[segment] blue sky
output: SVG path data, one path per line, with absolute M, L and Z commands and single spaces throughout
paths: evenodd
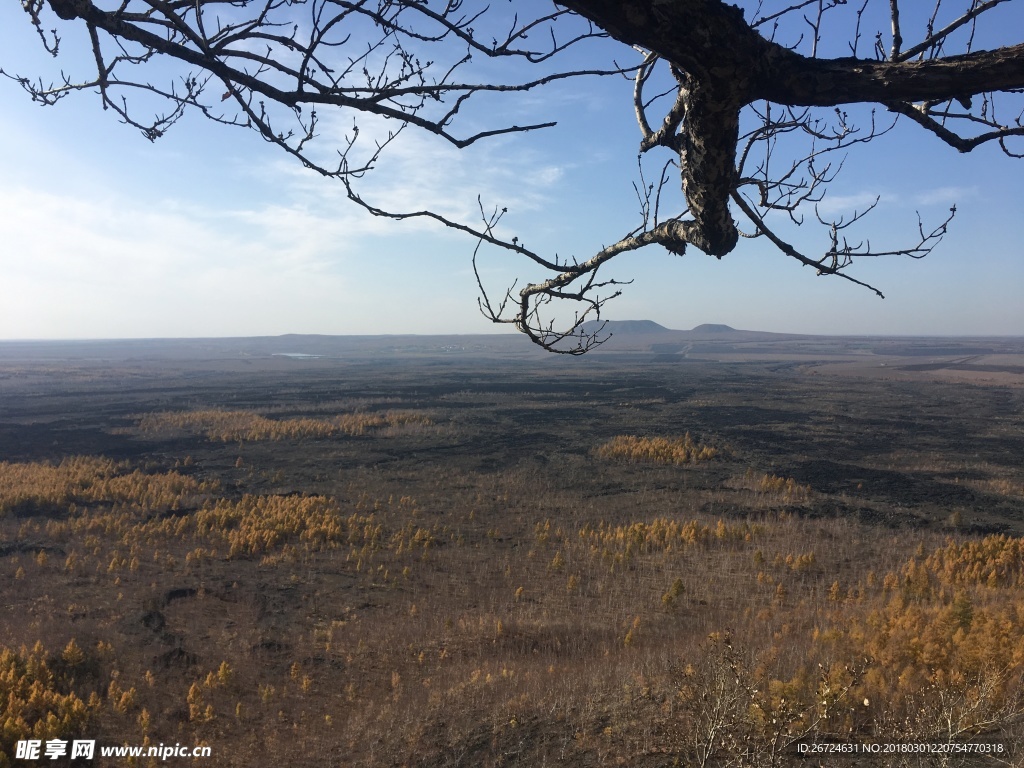
M 507 333 L 508 327 L 489 324 L 477 311 L 471 239 L 421 222 L 399 223 L 374 219 L 345 201 L 340 185 L 304 169 L 253 133 L 218 126 L 191 115 L 154 144 L 116 121 L 93 94 L 77 94 L 48 109 L 33 104 L 14 82 L 0 80 L 0 339 L 239 336 L 293 333 Z M 904 125 L 868 146 L 853 149 L 825 204 L 837 208 L 882 196 L 882 204 L 863 231 L 876 243 L 907 243 L 916 228 L 915 210 L 934 222 L 955 202 L 959 212 L 947 238 L 927 260 L 890 258 L 861 263 L 854 275 L 883 289 L 885 300 L 845 281 L 817 277 L 760 240 L 744 243 L 720 262 L 692 250 L 682 259 L 655 248 L 620 256 L 607 275 L 635 281 L 605 311 L 610 319 L 650 319 L 677 329 L 712 321 L 746 329 L 825 334 L 1024 334 L 1024 220 L 1024 162 L 1007 159 L 993 145 L 962 156 L 911 126 Z M 478 194 L 488 204 L 509 207 L 504 226 L 534 249 L 585 258 L 629 232 L 638 222 L 634 189 L 638 135 L 631 104 L 631 83 L 612 78 L 564 83 L 520 97 L 483 104 L 489 117 L 511 121 L 557 119 L 556 129 L 484 142 L 460 153 L 434 137 L 408 131 L 365 189 L 397 209 L 433 206 L 472 221 Z M 52 64 L 17 3 L 0 6 L 0 67 L 20 74 L 55 72 L 55 65 L 89 74 L 69 37 L 70 56 Z M 512 282 L 546 277 L 509 253 L 485 251 L 480 259 L 487 288 L 498 294 Z M 811 254 L 824 247 L 820 234 L 810 230 L 793 235 Z M 1018 2 L 1004 18 L 1003 29 L 1024 28 L 1024 14 Z M 340 133 L 352 118 L 335 114 L 326 128 Z M 617 45 L 612 54 L 625 59 L 629 51 Z

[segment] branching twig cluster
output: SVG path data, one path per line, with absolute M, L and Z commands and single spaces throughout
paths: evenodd
M 670 5 L 641 0 L 611 4 L 587 0 L 568 0 L 522 20 L 514 8 L 498 10 L 466 0 L 26 0 L 22 4 L 46 50 L 57 56 L 62 34 L 49 26 L 48 13 L 85 28 L 95 73 L 81 81 L 64 74 L 56 84 L 8 73 L 37 102 L 50 106 L 76 91 L 97 91 L 104 107 L 154 141 L 192 109 L 219 123 L 252 129 L 311 169 L 342 182 L 350 200 L 374 215 L 396 219 L 427 218 L 477 239 L 473 267 L 485 245 L 524 257 L 547 276 L 506 290 L 499 302 L 490 297 L 477 270 L 481 311 L 491 322 L 512 324 L 544 348 L 577 355 L 601 343 L 601 310 L 626 281 L 597 274 L 615 256 L 655 244 L 681 256 L 691 247 L 720 258 L 734 249 L 740 237 L 762 239 L 818 274 L 836 276 L 883 294 L 848 272 L 859 258 L 899 255 L 922 259 L 943 239 L 956 208 L 937 225 L 917 224 L 917 237 L 909 246 L 880 248 L 855 232 L 879 201 L 833 218 L 823 200 L 848 154 L 888 133 L 894 125 L 864 111 L 860 124 L 838 104 L 870 102 L 911 121 L 963 153 L 993 142 L 1011 157 L 1023 157 L 1024 109 L 1006 110 L 1024 91 L 1024 45 L 979 52 L 980 19 L 1011 0 L 969 0 L 950 13 L 948 0 L 939 0 L 928 10 L 901 8 L 898 0 L 759 0 L 744 12 L 716 0 L 680 0 Z M 493 136 L 528 133 L 554 125 L 551 121 L 461 129 L 480 96 L 529 92 L 556 81 L 599 75 L 625 75 L 633 79 L 633 107 L 639 128 L 639 226 L 587 258 L 547 256 L 498 231 L 506 209 L 480 210 L 479 225 L 457 221 L 432 210 L 395 211 L 365 198 L 356 185 L 406 127 L 418 128 L 460 149 Z M 382 119 L 389 129 L 372 141 L 361 141 L 357 121 L 328 160 L 316 148 L 326 107 Z M 613 36 L 640 56 L 637 64 L 580 67 L 573 54 L 583 43 Z M 823 246 L 815 253 L 797 248 L 789 231 L 808 222 L 824 228 Z M 473 60 L 501 60 L 504 74 L 474 77 Z M 859 58 L 871 28 L 877 29 L 870 58 Z M 833 37 L 838 23 L 850 32 L 845 50 Z M 156 115 L 139 117 L 137 95 L 143 109 L 157 102 Z M 181 74 L 168 77 L 167 60 L 185 65 Z M 567 303 L 574 308 L 567 321 L 553 308 Z M 677 171 L 681 182 L 682 199 L 669 186 Z M 853 57 L 827 58 L 838 51 Z
M 797 752 L 797 745 L 807 741 L 849 738 L 849 732 L 841 733 L 838 726 L 857 705 L 851 701 L 853 691 L 863 677 L 866 665 L 828 669 L 819 664 L 819 680 L 811 698 L 773 684 L 763 665 L 752 665 L 727 632 L 713 634 L 705 645 L 705 653 L 700 662 L 682 670 L 679 703 L 687 721 L 680 731 L 687 734 L 680 751 L 700 766 L 786 765 Z
M 469 99 L 484 92 L 504 93 L 529 91 L 557 80 L 616 71 L 588 70 L 550 71 L 540 77 L 504 82 L 467 82 L 458 75 L 475 56 L 543 64 L 586 40 L 605 36 L 591 25 L 577 23 L 565 40 L 555 34 L 568 11 L 560 10 L 523 23 L 513 15 L 510 28 L 486 42 L 474 25 L 485 23 L 484 10 L 468 13 L 460 0 L 450 0 L 440 8 L 414 0 L 380 0 L 374 3 L 337 0 L 170 0 L 130 0 L 105 8 L 87 0 L 50 0 L 49 7 L 60 19 L 81 19 L 88 32 L 96 67 L 95 78 L 77 82 L 64 75 L 62 82 L 50 84 L 11 74 L 36 101 L 51 105 L 74 91 L 99 90 L 104 105 L 151 139 L 159 138 L 190 107 L 219 122 L 250 127 L 326 175 L 343 175 L 345 167 L 323 168 L 304 150 L 317 133 L 317 107 L 340 107 L 418 127 L 462 148 L 490 136 L 531 131 L 553 123 L 504 126 L 460 136 L 452 126 Z M 147 121 L 129 114 L 124 93 L 145 91 L 172 103 L 171 111 Z M 192 70 L 165 87 L 146 77 L 147 67 L 160 54 L 187 64 Z M 60 45 L 58 30 L 43 31 L 47 0 L 26 0 L 24 7 L 48 51 L 56 55 Z M 526 45 L 531 34 L 545 41 L 539 46 Z
M 822 205 L 827 187 L 835 180 L 849 152 L 882 137 L 895 127 L 896 119 L 880 124 L 873 108 L 859 127 L 845 110 L 789 106 L 766 100 L 744 105 L 742 120 L 752 126 L 739 136 L 733 175 L 726 190 L 740 227 L 740 236 L 765 239 L 777 249 L 821 275 L 836 276 L 866 288 L 883 298 L 882 291 L 848 273 L 859 258 L 889 256 L 925 257 L 942 241 L 956 213 L 955 205 L 936 223 L 926 226 L 918 213 L 915 240 L 904 246 L 878 248 L 869 238 L 852 235 L 881 199 L 837 217 L 824 213 L 832 207 Z M 633 185 L 640 202 L 641 226 L 588 260 L 577 263 L 554 279 L 521 288 L 520 297 L 565 298 L 564 284 L 576 280 L 580 288 L 568 297 L 578 302 L 588 299 L 591 289 L 615 283 L 593 281 L 593 273 L 617 253 L 656 243 L 681 256 L 691 244 L 701 249 L 704 225 L 692 203 L 707 204 L 687 188 L 687 165 L 693 166 L 692 154 L 698 137 L 689 134 L 687 109 L 703 84 L 652 50 L 636 46 L 643 59 L 634 76 L 633 105 L 640 132 L 640 157 L 661 148 L 678 157 L 665 162 L 653 183 L 647 181 L 642 162 L 638 181 Z M 976 97 L 912 103 L 890 101 L 878 102 L 894 114 L 908 116 L 962 152 L 995 140 L 1009 156 L 1021 156 L 1010 149 L 1007 140 L 1024 134 L 1019 113 L 1008 121 L 995 118 L 996 93 L 983 93 Z M 939 1 L 926 19 L 923 40 L 905 49 L 898 0 L 889 0 L 885 10 L 892 29 L 889 50 L 878 44 L 876 57 L 896 63 L 940 58 L 954 35 L 970 27 L 969 40 L 958 43 L 965 53 L 971 52 L 978 17 L 1004 1 L 975 2 L 961 14 L 938 29 L 943 3 Z M 806 27 L 790 48 L 813 58 L 822 56 L 825 21 L 847 4 L 830 0 L 802 0 L 780 8 L 761 3 L 752 15 L 754 28 L 770 28 L 773 40 L 789 19 Z M 816 254 L 802 252 L 782 233 L 781 226 L 799 227 L 810 221 L 824 228 L 824 247 Z M 685 202 L 683 208 L 666 217 L 662 202 L 672 166 L 682 171 Z M 853 10 L 853 37 L 848 48 L 856 55 L 872 0 L 863 0 Z M 512 306 L 516 323 L 536 320 L 536 307 L 530 312 L 509 298 L 491 316 L 501 316 Z M 586 313 L 574 315 L 568 333 L 580 335 L 583 321 L 617 293 L 588 304 Z M 958 120 L 975 130 L 968 136 L 956 135 L 948 125 Z M 548 326 L 540 340 L 557 338 Z M 651 115 L 660 108 L 660 120 Z M 589 348 L 582 338 L 579 349 Z

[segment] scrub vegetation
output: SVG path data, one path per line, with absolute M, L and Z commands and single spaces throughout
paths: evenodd
M 643 376 L 600 368 L 527 375 L 465 363 L 422 384 L 423 362 L 385 383 L 370 369 L 312 367 L 243 378 L 223 372 L 197 396 L 185 377 L 169 371 L 158 401 L 146 384 L 125 388 L 123 376 L 73 373 L 43 397 L 8 377 L 0 482 L 0 577 L 7 586 L 0 619 L 0 765 L 13 764 L 14 743 L 21 738 L 91 738 L 102 744 L 206 744 L 217 765 L 795 765 L 840 763 L 798 757 L 798 745 L 814 742 L 986 743 L 999 755 L 881 754 L 872 765 L 1019 765 L 1024 728 L 1024 474 L 1007 450 L 1020 435 L 1020 390 L 969 385 L 848 380 L 811 403 L 801 393 L 822 378 L 760 366 L 654 367 Z M 929 415 L 953 399 L 960 405 L 939 423 Z M 225 403 L 242 393 L 246 407 Z

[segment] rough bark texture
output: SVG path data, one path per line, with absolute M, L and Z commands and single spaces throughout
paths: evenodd
M 785 56 L 774 62 L 766 81 L 757 85 L 753 90 L 757 97 L 795 106 L 830 106 L 848 103 L 906 101 L 939 101 L 987 92 L 1019 88 L 1024 84 L 1024 44 L 998 49 L 928 61 L 882 62 L 849 58 L 831 59 L 811 59 L 794 55 Z
M 682 126 L 682 147 L 680 153 L 683 191 L 695 224 L 690 243 L 709 255 L 720 257 L 732 251 L 738 240 L 738 232 L 729 209 L 730 194 L 736 185 L 736 157 L 739 127 L 739 107 L 730 96 L 727 83 L 717 82 L 710 84 L 693 81 L 687 86 L 685 97 L 686 118 Z
M 731 82 L 732 96 L 744 104 L 763 99 L 794 106 L 831 106 L 846 103 L 939 100 L 985 92 L 1024 87 L 1024 44 L 928 61 L 886 62 L 854 58 L 822 59 L 808 58 L 764 39 L 744 21 L 742 10 L 717 0 L 567 0 L 561 4 L 594 21 L 617 40 L 650 49 L 700 81 L 717 80 Z
M 733 91 L 745 102 L 750 101 L 749 87 L 758 80 L 767 56 L 773 51 L 787 54 L 785 50 L 766 41 L 746 23 L 741 9 L 716 0 L 627 0 L 623 3 L 612 0 L 570 0 L 560 3 L 592 21 L 620 41 L 632 45 L 639 45 L 658 54 L 698 80 L 731 78 Z

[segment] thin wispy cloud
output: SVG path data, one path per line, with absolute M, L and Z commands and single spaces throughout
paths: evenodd
M 149 324 L 167 336 L 202 332 L 202 328 L 221 328 L 224 334 L 236 325 L 243 332 L 244 323 L 262 315 L 271 326 L 281 310 L 310 314 L 307 298 L 325 290 L 339 295 L 354 289 L 337 268 L 339 262 L 358 254 L 342 220 L 316 217 L 299 210 L 272 206 L 251 210 L 211 211 L 177 204 L 155 207 L 110 193 L 84 198 L 21 188 L 0 190 L 0 206 L 5 213 L 5 245 L 0 260 L 7 295 L 0 311 L 0 336 L 32 338 L 63 322 L 75 329 L 71 317 L 76 313 L 105 328 L 105 335 L 123 336 L 138 335 L 138 326 L 126 320 L 135 313 L 162 310 L 163 317 Z M 45 296 L 44 302 L 22 298 Z M 120 307 L 107 318 L 108 307 Z
M 354 188 L 369 204 L 391 212 L 404 213 L 429 209 L 450 219 L 475 226 L 481 224 L 480 201 L 487 210 L 505 207 L 519 215 L 548 209 L 565 177 L 565 163 L 532 147 L 528 138 L 513 136 L 491 138 L 461 150 L 441 138 L 410 127 L 389 143 L 372 169 L 361 178 L 352 180 Z M 281 158 L 256 172 L 279 175 L 286 195 L 302 205 L 319 210 L 358 209 L 347 200 L 344 185 Z M 351 116 L 336 114 L 321 122 L 315 159 L 326 167 L 336 164 L 338 147 L 343 147 L 352 130 Z M 359 135 L 350 161 L 354 167 L 367 160 L 378 144 L 387 141 L 395 124 L 385 120 L 362 116 L 359 120 Z M 362 232 L 383 234 L 396 231 L 394 222 L 365 216 L 354 225 Z M 404 222 L 401 228 L 407 232 L 409 227 L 439 231 L 437 225 L 425 219 Z
M 980 191 L 974 186 L 959 186 L 951 185 L 935 188 L 915 195 L 913 200 L 916 205 L 953 205 L 977 197 Z

